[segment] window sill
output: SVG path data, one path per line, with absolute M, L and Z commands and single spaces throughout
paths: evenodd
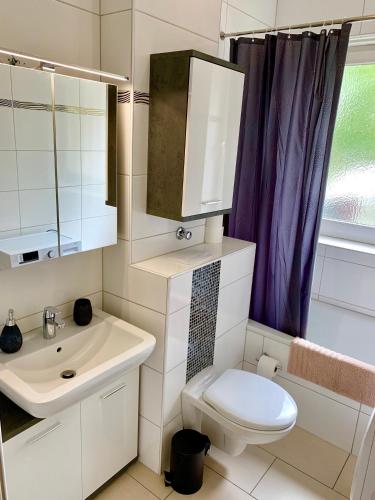
M 337 248 L 370 255 L 375 255 L 375 245 L 371 244 L 365 243 L 344 239 L 329 236 L 321 235 L 320 234 L 318 242 L 320 245 Z

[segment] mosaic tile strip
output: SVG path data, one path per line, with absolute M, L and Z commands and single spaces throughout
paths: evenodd
M 125 90 L 127 91 L 118 91 L 117 102 L 120 103 L 130 103 L 131 98 L 131 94 L 129 90 Z
M 213 364 L 214 357 L 215 337 L 219 289 L 221 264 L 220 260 L 198 269 L 193 272 L 189 332 L 186 383 L 195 375 L 205 368 Z

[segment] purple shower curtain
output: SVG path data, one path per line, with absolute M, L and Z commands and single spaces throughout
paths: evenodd
M 305 337 L 307 322 L 314 261 L 324 196 L 333 132 L 351 25 L 346 24 L 339 30 L 322 30 L 320 34 L 308 32 L 298 35 L 266 35 L 265 39 L 240 38 L 231 42 L 231 61 L 244 66 L 246 73 L 232 213 L 227 221 L 226 233 L 230 236 L 257 243 L 257 247 L 250 312 L 250 318 L 291 335 Z

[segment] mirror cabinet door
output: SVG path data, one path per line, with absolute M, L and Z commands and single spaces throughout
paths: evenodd
M 58 257 L 58 234 L 54 154 L 53 117 L 51 75 L 40 71 L 0 64 L 0 269 L 20 266 L 31 262 Z
M 1 64 L 0 69 L 0 269 L 8 268 L 110 245 L 117 243 L 116 172 L 116 87 L 103 83 Z

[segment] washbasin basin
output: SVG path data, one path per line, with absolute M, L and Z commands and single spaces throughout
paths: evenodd
M 0 354 L 0 390 L 8 397 L 33 416 L 41 418 L 48 417 L 95 392 L 117 376 L 142 364 L 152 352 L 155 346 L 155 338 L 148 333 L 124 321 L 94 308 L 94 316 L 89 326 L 79 327 L 71 320 L 67 320 L 65 328 L 59 331 L 53 340 L 43 339 L 41 328 L 34 331 L 25 336 L 22 349 L 16 354 Z

